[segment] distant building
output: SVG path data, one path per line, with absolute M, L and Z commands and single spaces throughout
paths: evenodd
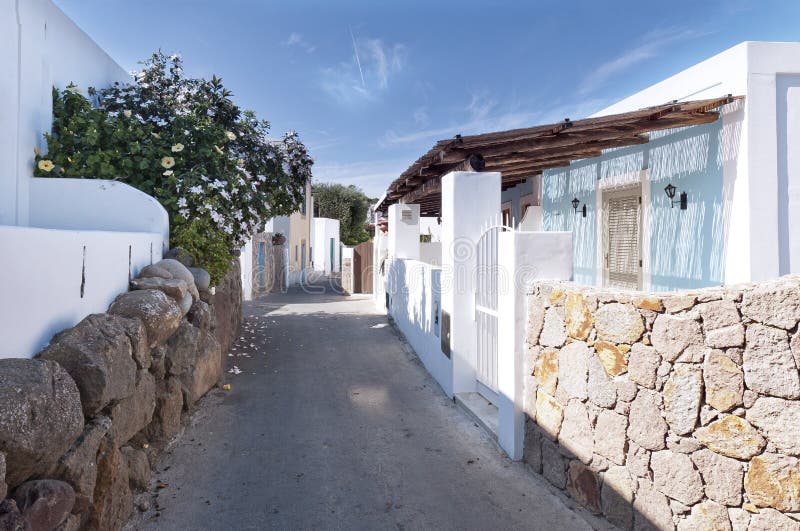
M 341 268 L 340 261 L 341 250 L 340 239 L 340 221 L 336 219 L 315 217 L 312 222 L 312 259 L 314 271 L 329 275 L 340 272 Z

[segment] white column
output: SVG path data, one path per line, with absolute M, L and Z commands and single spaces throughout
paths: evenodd
M 388 248 L 389 256 L 393 259 L 404 259 L 419 260 L 420 254 L 420 233 L 419 229 L 420 211 L 420 206 L 416 204 L 394 204 L 389 207 L 388 216 L 389 223 L 388 228 Z
M 385 310 L 385 278 L 381 273 L 381 263 L 385 255 L 387 243 L 387 236 L 382 232 L 378 226 L 382 213 L 377 211 L 374 216 L 375 230 L 375 236 L 373 246 L 373 298 L 376 308 L 380 311 Z
M 475 319 L 475 289 L 474 284 L 477 261 L 475 246 L 487 222 L 498 219 L 500 214 L 501 174 L 496 172 L 453 172 L 443 176 L 441 189 L 442 213 L 441 235 L 442 245 L 442 311 L 450 315 L 450 346 L 453 369 L 453 393 L 476 392 L 476 376 L 477 354 Z
M 572 232 L 504 232 L 499 235 L 498 248 L 500 276 L 508 280 L 499 282 L 498 316 L 498 434 L 498 442 L 511 459 L 518 460 L 523 458 L 525 419 L 523 408 L 524 376 L 524 362 L 527 315 L 527 289 L 534 280 L 571 280 L 573 263 L 572 254 Z

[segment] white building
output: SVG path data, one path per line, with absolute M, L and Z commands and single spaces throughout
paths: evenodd
M 340 260 L 341 253 L 340 236 L 340 222 L 336 219 L 315 217 L 312 221 L 312 261 L 313 269 L 326 275 L 330 275 L 341 271 Z
M 288 216 L 277 216 L 267 220 L 262 233 L 253 237 L 241 250 L 240 255 L 244 300 L 251 300 L 258 291 L 270 291 L 283 289 L 288 286 L 300 284 L 306 280 L 307 272 L 311 270 L 312 256 L 313 197 L 311 191 L 311 184 L 307 183 L 304 199 L 298 210 Z M 279 235 L 285 239 L 281 246 L 282 257 L 273 257 L 274 249 L 268 249 L 265 238 Z M 263 279 L 266 262 L 270 262 L 269 267 L 275 266 L 281 269 L 283 278 L 281 282 Z
M 0 96 L 0 129 L 5 133 L 0 140 L 0 246 L 3 250 L 0 274 L 5 280 L 3 297 L 0 301 L 0 357 L 31 357 L 49 342 L 54 333 L 74 325 L 88 314 L 105 311 L 116 295 L 127 290 L 129 278 L 136 275 L 141 267 L 160 259 L 168 240 L 168 215 L 156 200 L 122 183 L 96 180 L 33 178 L 34 148 L 46 149 L 42 134 L 50 130 L 52 119 L 52 87 L 64 89 L 71 81 L 84 91 L 89 87 L 103 88 L 117 81 L 130 82 L 128 74 L 49 0 L 0 0 L 0 34 L 3 44 L 0 48 Z
M 390 185 L 375 212 L 388 214 L 388 233 L 376 232 L 375 262 L 382 273 L 375 276 L 375 302 L 388 312 L 446 393 L 464 403 L 483 401 L 482 411 L 495 411 L 487 423 L 511 458 L 522 458 L 524 426 L 522 386 L 526 331 L 526 292 L 532 281 L 548 279 L 633 290 L 662 291 L 764 280 L 800 271 L 800 43 L 745 42 L 633 95 L 589 118 L 440 141 Z M 420 217 L 441 217 L 441 267 L 424 257 L 417 241 Z
M 540 177 L 533 177 L 503 192 L 503 201 L 518 221 L 523 212 L 516 203 L 540 204 L 542 230 L 572 231 L 574 235 L 575 280 L 582 283 L 659 291 L 763 280 L 800 271 L 800 135 L 800 43 L 744 42 L 600 111 L 595 117 L 629 112 L 675 100 L 679 102 L 717 98 L 727 94 L 744 97 L 717 109 L 720 119 L 701 125 L 650 132 L 646 143 L 604 151 L 600 156 L 575 160 L 565 167 L 545 169 Z M 674 206 L 664 191 L 668 184 L 675 187 Z M 579 200 L 578 216 L 570 202 Z M 686 194 L 685 210 L 680 203 L 682 192 Z

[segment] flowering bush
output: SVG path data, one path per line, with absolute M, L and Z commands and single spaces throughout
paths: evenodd
M 289 131 L 280 139 L 268 139 L 269 124 L 250 111 L 242 111 L 231 100 L 231 94 L 216 76 L 209 80 L 184 77 L 181 57 L 157 52 L 146 62 L 132 84 L 120 84 L 98 91 L 89 88 L 86 97 L 72 84 L 63 91 L 54 90 L 54 120 L 51 134 L 46 134 L 47 155 L 36 153 L 36 176 L 88 177 L 123 181 L 157 198 L 169 213 L 172 245 L 194 250 L 195 257 L 211 274 L 214 283 L 224 276 L 230 261 L 230 251 L 241 246 L 273 216 L 290 214 L 301 205 L 313 163 L 297 134 Z

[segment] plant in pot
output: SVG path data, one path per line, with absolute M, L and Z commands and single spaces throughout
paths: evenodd
M 275 233 L 272 237 L 272 244 L 275 245 L 282 245 L 284 244 L 286 240 L 285 236 L 281 233 Z

